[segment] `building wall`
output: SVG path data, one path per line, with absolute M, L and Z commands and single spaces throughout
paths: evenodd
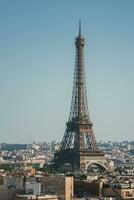
M 122 197 L 124 199 L 126 198 L 129 199 L 127 198 L 134 199 L 134 188 L 119 189 L 115 188 L 112 189 L 111 187 L 103 187 L 103 190 L 102 195 L 106 197 L 111 196 L 115 197 L 116 195 L 117 198 Z
M 114 191 L 113 191 L 111 187 L 103 187 L 102 192 L 102 196 L 107 197 L 111 196 L 116 197 L 116 195 Z
M 134 199 L 134 188 L 128 188 L 126 189 L 115 189 L 115 191 L 121 195 L 124 199 L 127 198 L 129 198 Z
M 3 187 L 5 186 L 0 186 L 0 200 L 14 200 L 15 192 L 15 190 L 11 190 L 7 188 Z
M 4 177 L 0 177 L 0 185 L 4 185 Z
M 92 183 L 88 182 L 80 181 L 75 181 L 74 188 L 76 194 L 77 192 L 81 187 L 84 191 L 85 191 L 93 195 L 95 195 L 99 196 L 100 190 L 100 183 L 98 182 L 90 182 Z
M 66 177 L 65 182 L 65 200 L 72 200 L 72 198 L 74 195 L 74 178 L 72 177 Z
M 58 176 L 57 177 L 55 176 L 47 176 L 49 177 L 44 177 L 38 178 L 38 181 L 41 182 L 42 187 L 43 191 L 47 193 L 47 192 L 51 194 L 51 192 L 54 192 L 59 196 L 64 199 L 65 195 L 65 177 L 61 176 L 62 177 Z
M 4 177 L 4 186 L 6 187 L 10 187 L 8 186 L 14 185 L 16 188 L 23 189 L 23 177 Z

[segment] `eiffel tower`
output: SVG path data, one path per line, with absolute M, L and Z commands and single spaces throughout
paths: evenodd
M 90 164 L 96 164 L 102 167 L 106 168 L 107 163 L 105 157 L 104 153 L 98 148 L 95 136 L 92 129 L 93 125 L 90 119 L 89 114 L 87 99 L 86 86 L 85 76 L 84 57 L 84 48 L 85 42 L 84 38 L 81 34 L 81 23 L 79 20 L 79 33 L 76 39 L 75 40 L 76 51 L 75 64 L 74 74 L 73 87 L 71 107 L 69 118 L 68 122 L 66 124 L 66 128 L 65 133 L 61 142 L 59 150 L 55 153 L 54 160 L 54 164 L 56 169 L 68 162 L 72 167 L 74 169 L 88 170 L 87 169 Z

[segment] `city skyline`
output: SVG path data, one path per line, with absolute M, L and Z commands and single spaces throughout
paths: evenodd
M 85 4 L 79 1 L 60 1 L 56 2 L 48 1 L 28 1 L 19 2 L 13 1 L 1 2 L 0 15 L 0 23 L 1 27 L 0 38 L 1 45 L 0 50 L 0 92 L 1 96 L 0 111 L 0 136 L 1 142 L 27 143 L 36 140 L 47 141 L 56 140 L 61 141 L 69 115 L 71 100 L 73 75 L 75 56 L 74 38 L 78 35 L 78 20 L 82 19 L 82 33 L 86 40 L 85 53 L 86 83 L 87 87 L 89 111 L 91 119 L 94 125 L 93 127 L 97 140 L 134 140 L 133 133 L 133 118 L 134 110 L 133 106 L 134 98 L 134 81 L 133 77 L 134 73 L 134 62 L 133 58 L 134 46 L 134 41 L 133 36 L 134 32 L 133 21 L 134 15 L 133 10 L 134 2 L 131 0 L 127 1 L 110 1 L 102 0 L 101 2 L 97 1 L 85 1 Z

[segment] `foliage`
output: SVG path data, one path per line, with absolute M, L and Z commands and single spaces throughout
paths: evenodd
M 14 169 L 14 165 L 12 164 L 1 164 L 0 167 L 0 169 L 4 169 L 4 171 L 9 171 L 10 172 Z

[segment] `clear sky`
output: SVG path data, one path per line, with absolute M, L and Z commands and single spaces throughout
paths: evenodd
M 74 39 L 78 33 L 78 20 L 82 19 L 82 33 L 85 38 L 85 55 L 86 77 L 88 100 L 90 115 L 97 140 L 134 140 L 134 0 L 18 0 L 1 0 L 0 3 L 0 142 L 23 143 L 28 143 L 34 141 L 50 141 L 55 139 L 60 141 L 64 133 L 69 114 L 71 101 L 75 55 L 75 50 Z

